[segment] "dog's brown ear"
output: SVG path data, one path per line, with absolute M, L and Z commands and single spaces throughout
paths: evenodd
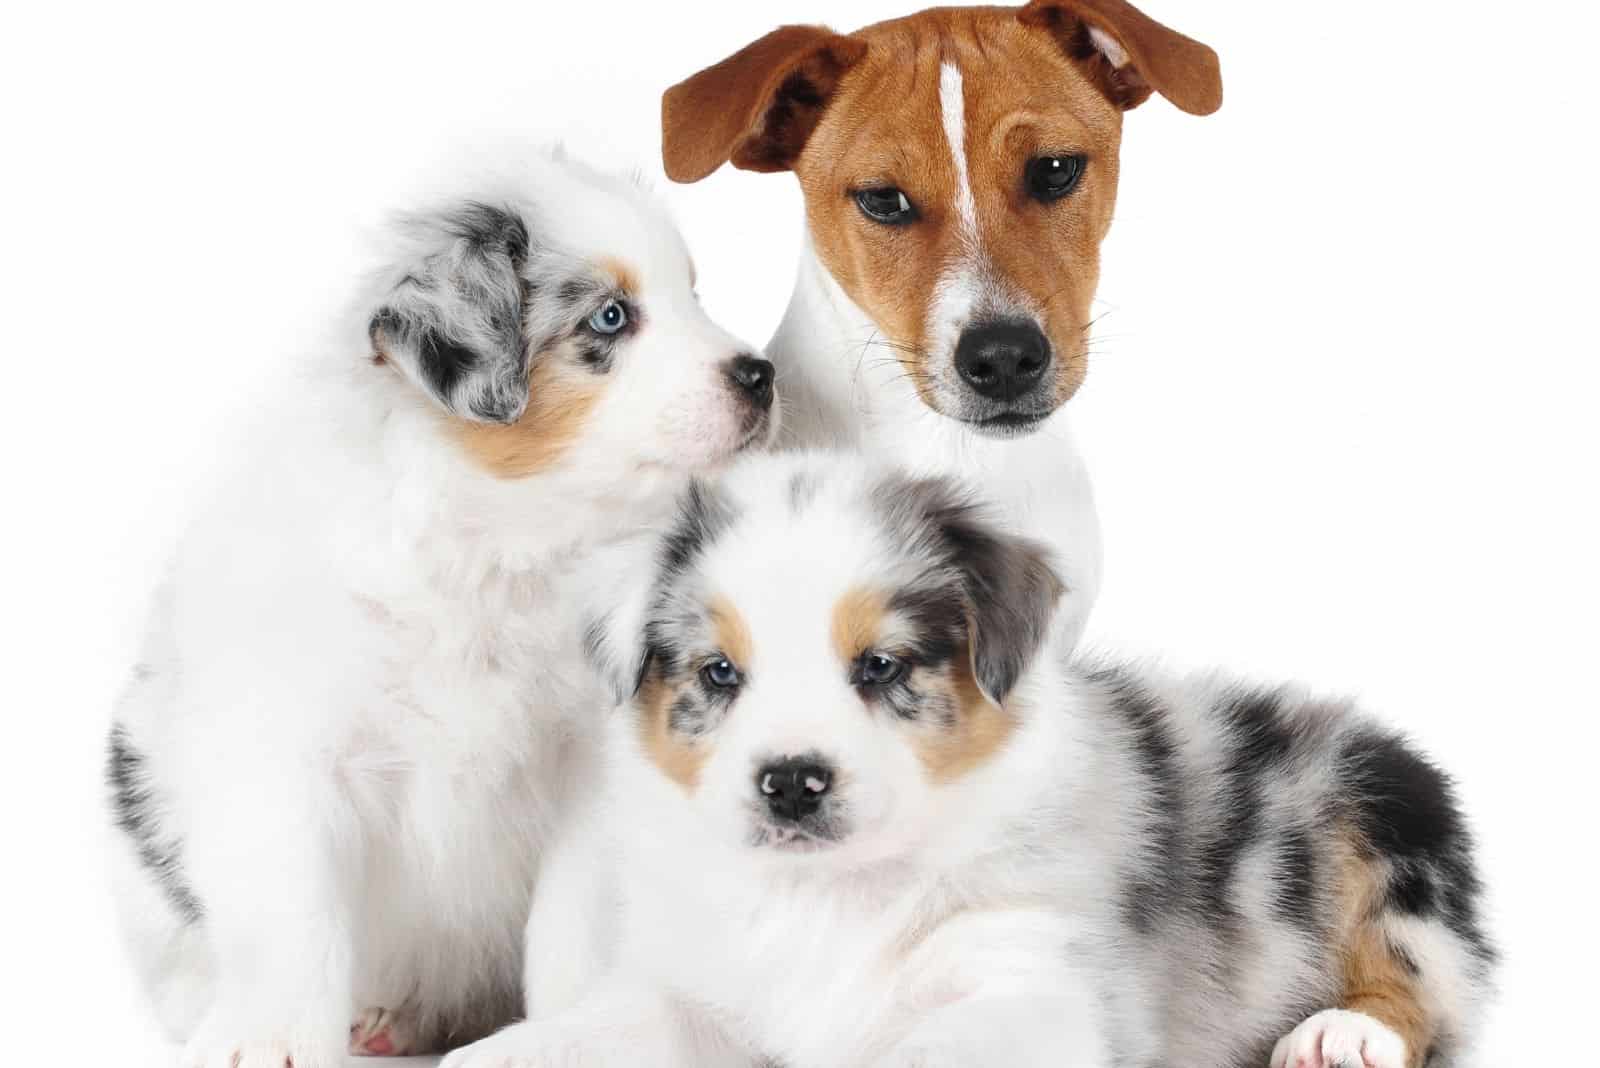
M 726 59 L 667 90 L 662 101 L 663 155 L 666 173 L 672 180 L 685 183 L 702 180 L 728 160 L 741 169 L 766 172 L 790 169 L 826 107 L 841 77 L 865 54 L 866 43 L 817 26 L 785 26 L 765 36 Z
M 1023 23 L 1049 32 L 1084 69 L 1114 103 L 1125 110 L 1138 106 L 1155 90 L 1188 114 L 1207 115 L 1221 108 L 1222 86 L 1218 57 L 1212 49 L 1153 20 L 1125 0 L 1033 0 L 1018 14 Z

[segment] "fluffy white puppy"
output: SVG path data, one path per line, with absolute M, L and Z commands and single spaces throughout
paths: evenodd
M 692 473 L 768 438 L 774 419 L 772 368 L 711 322 L 697 304 L 688 252 L 660 207 L 636 185 L 555 155 L 397 221 L 383 263 L 330 334 L 315 364 L 260 421 L 249 449 L 184 538 L 111 733 L 109 775 L 115 824 L 114 875 L 135 962 L 167 1028 L 187 1044 L 182 1063 L 201 1068 L 326 1068 L 346 1054 L 426 1052 L 484 1034 L 517 1014 L 524 925 L 538 859 L 565 777 L 584 774 L 583 750 L 605 700 L 582 656 L 581 596 L 598 545 L 654 521 Z
M 533 910 L 528 978 L 531 1020 L 448 1059 L 447 1068 L 782 1065 L 786 1068 L 1098 1068 L 1191 1065 L 1217 1068 L 1398 1068 L 1454 1064 L 1473 1023 L 1493 955 L 1482 931 L 1471 843 L 1443 776 L 1398 738 L 1339 703 L 1207 677 L 1176 680 L 1140 667 L 1076 668 L 1040 645 L 1061 587 L 1038 545 L 1002 531 L 948 481 L 874 472 L 848 457 L 750 458 L 718 485 L 693 490 L 637 603 L 596 632 L 601 660 L 632 698 L 610 723 L 608 758 L 581 819 L 562 828 Z

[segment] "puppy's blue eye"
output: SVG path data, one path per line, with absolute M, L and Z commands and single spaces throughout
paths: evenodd
M 616 300 L 610 300 L 593 314 L 588 321 L 588 325 L 598 333 L 608 335 L 617 333 L 626 326 L 628 319 L 627 311 L 623 304 Z
M 855 193 L 855 199 L 861 211 L 874 221 L 890 225 L 905 225 L 915 220 L 917 216 L 916 210 L 906 195 L 899 189 L 892 187 L 878 187 L 861 190 Z
M 719 658 L 709 663 L 703 668 L 701 673 L 705 680 L 713 686 L 720 688 L 732 688 L 738 686 L 741 681 L 740 673 L 735 665 L 725 658 Z
M 899 679 L 904 670 L 904 663 L 897 658 L 889 655 L 870 651 L 862 657 L 860 664 L 860 677 L 864 684 L 879 686 L 889 685 Z

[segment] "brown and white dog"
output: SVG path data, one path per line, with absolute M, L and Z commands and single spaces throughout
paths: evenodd
M 1220 68 L 1213 50 L 1154 21 L 1122 0 L 1034 0 L 1024 8 L 938 8 L 843 35 L 817 26 L 784 26 L 669 90 L 663 101 L 664 159 L 668 176 L 683 183 L 702 180 L 727 161 L 747 171 L 795 171 L 805 196 L 808 237 L 789 311 L 767 351 L 784 384 L 786 440 L 797 445 L 858 447 L 925 475 L 960 475 L 992 498 L 1015 527 L 1052 545 L 1069 591 L 1057 621 L 1065 641 L 1076 642 L 1099 587 L 1099 532 L 1090 483 L 1061 408 L 1083 383 L 1101 243 L 1112 223 L 1123 113 L 1157 92 L 1188 113 L 1207 114 L 1221 106 Z

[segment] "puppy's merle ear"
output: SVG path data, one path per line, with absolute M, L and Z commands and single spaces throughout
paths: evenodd
M 1125 110 L 1138 106 L 1155 90 L 1182 110 L 1195 115 L 1210 115 L 1222 106 L 1222 85 L 1218 57 L 1211 48 L 1155 21 L 1125 0 L 1032 0 L 1018 15 L 1024 24 L 1048 31 L 1115 105 Z
M 740 169 L 768 172 L 791 169 L 844 74 L 865 55 L 867 44 L 823 27 L 796 25 L 775 30 L 721 62 L 666 90 L 662 104 L 663 156 L 666 173 L 672 180 L 686 183 L 702 180 L 728 160 Z
M 944 478 L 904 479 L 889 484 L 881 500 L 903 517 L 894 525 L 902 526 L 907 515 L 920 529 L 916 542 L 960 576 L 965 603 L 974 677 L 985 695 L 997 704 L 1003 702 L 1044 644 L 1057 603 L 1066 589 L 1049 562 L 1049 551 L 1038 542 L 1008 532 L 986 514 L 985 509 L 953 481 Z
M 522 271 L 529 253 L 529 231 L 522 217 L 511 208 L 468 201 L 441 211 L 404 218 L 399 225 L 401 251 L 386 277 L 388 284 L 368 325 L 375 355 L 393 365 L 455 415 L 480 423 L 513 423 L 521 416 L 528 402 L 528 344 L 524 334 L 524 287 Z

